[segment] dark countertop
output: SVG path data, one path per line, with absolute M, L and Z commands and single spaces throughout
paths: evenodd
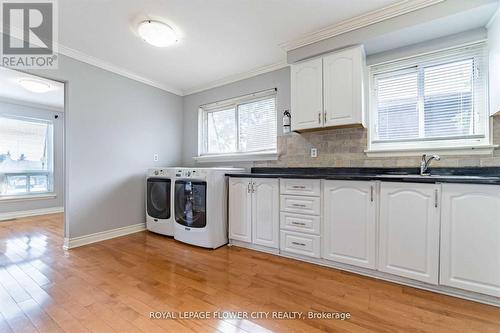
M 500 185 L 500 167 L 477 167 L 473 168 L 430 168 L 431 176 L 419 176 L 420 168 L 252 168 L 251 172 L 227 174 L 228 177 L 250 178 L 284 178 L 307 179 L 346 180 L 354 180 L 371 181 L 376 180 L 394 182 L 431 183 L 448 183 L 481 184 Z

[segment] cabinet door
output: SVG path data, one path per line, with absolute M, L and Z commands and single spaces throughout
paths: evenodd
M 385 272 L 437 285 L 438 279 L 439 251 L 439 199 L 440 195 L 439 186 L 434 184 L 400 183 L 381 183 L 380 203 L 379 269 Z
M 376 252 L 375 242 L 376 236 L 376 218 L 375 183 L 371 182 L 345 181 L 324 181 L 324 223 L 322 257 L 326 259 L 367 268 L 375 268 Z
M 252 212 L 252 238 L 254 244 L 260 245 L 272 248 L 279 248 L 279 179 L 253 179 Z
M 324 126 L 337 126 L 344 125 L 363 124 L 363 101 L 364 97 L 363 86 L 364 64 L 364 54 L 361 47 L 355 47 L 326 56 L 323 60 L 324 90 L 324 111 L 325 115 Z
M 441 230 L 441 263 L 440 284 L 495 296 L 500 298 L 500 186 L 488 185 L 443 184 L 443 196 Z
M 229 178 L 229 238 L 236 240 L 250 243 L 252 242 L 251 211 L 252 204 L 251 197 L 251 178 Z
M 292 131 L 314 128 L 322 127 L 323 118 L 322 76 L 322 59 L 319 58 L 297 64 L 292 66 L 291 73 L 291 96 L 292 100 L 291 117 L 291 127 Z

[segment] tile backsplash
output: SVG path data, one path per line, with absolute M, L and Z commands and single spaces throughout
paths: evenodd
M 292 133 L 278 137 L 278 147 L 279 157 L 278 161 L 256 162 L 255 166 L 266 167 L 417 167 L 420 162 L 420 157 L 367 157 L 364 151 L 367 146 L 367 130 L 362 128 L 334 129 L 300 134 Z M 432 163 L 434 166 L 447 167 L 486 166 L 500 166 L 500 149 L 496 148 L 493 155 L 465 155 L 455 156 L 447 155 L 442 157 L 441 161 Z M 494 144 L 500 144 L 500 117 L 494 117 L 493 122 L 493 138 Z M 310 158 L 310 148 L 318 148 L 318 157 Z

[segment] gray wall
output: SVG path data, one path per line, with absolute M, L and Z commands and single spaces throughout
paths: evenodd
M 63 158 L 64 140 L 64 113 L 41 108 L 37 108 L 8 103 L 0 102 L 0 111 L 5 111 L 13 115 L 18 115 L 22 116 L 28 114 L 43 119 L 49 119 L 54 121 L 54 188 L 55 198 L 46 198 L 34 200 L 10 201 L 4 201 L 0 202 L 0 213 L 14 212 L 57 207 L 62 207 L 64 202 L 64 162 Z M 56 114 L 59 116 L 57 120 L 53 118 Z
M 67 174 L 65 210 L 66 224 L 66 236 L 72 238 L 144 222 L 145 172 L 148 167 L 181 163 L 182 97 L 146 85 L 64 56 L 59 56 L 59 70 L 42 70 L 33 72 L 45 77 L 66 82 L 66 101 L 65 138 L 66 145 L 65 168 Z M 154 152 L 159 152 L 159 162 L 153 162 Z
M 283 111 L 290 108 L 290 69 L 287 67 L 282 69 L 243 80 L 223 86 L 190 95 L 184 97 L 184 103 L 183 107 L 184 111 L 183 152 L 183 164 L 189 166 L 197 164 L 193 158 L 198 155 L 198 114 L 199 106 L 205 104 L 235 97 L 273 88 L 277 88 L 278 135 L 282 134 L 281 119 Z M 248 166 L 244 163 L 222 163 L 222 165 L 229 166 Z M 216 164 L 202 163 L 204 164 L 199 166 L 208 166 Z

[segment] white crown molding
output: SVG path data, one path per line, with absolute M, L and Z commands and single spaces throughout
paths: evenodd
M 384 7 L 340 22 L 326 27 L 317 31 L 305 34 L 298 38 L 281 44 L 280 45 L 285 51 L 289 51 L 327 39 L 380 22 L 386 20 L 437 4 L 447 0 L 404 0 L 389 6 Z
M 0 213 L 0 221 L 12 220 L 15 219 L 34 216 L 44 215 L 51 214 L 60 213 L 64 212 L 64 207 L 53 207 L 49 208 L 45 208 L 32 210 L 22 211 L 17 211 L 4 213 Z
M 114 238 L 119 237 L 146 230 L 146 226 L 145 223 L 136 224 L 124 227 L 108 230 L 87 235 L 73 238 L 64 238 L 64 242 L 63 247 L 66 250 L 78 247 L 85 245 L 102 241 Z
M 168 92 L 181 96 L 183 95 L 182 90 L 174 88 L 159 82 L 148 79 L 138 74 L 132 72 L 123 68 L 113 65 L 102 60 L 66 46 L 59 44 L 59 53 L 74 59 L 94 66 L 119 75 L 145 84 L 151 86 L 155 87 Z
M 488 22 L 485 27 L 488 29 L 490 28 L 490 27 L 498 16 L 499 18 L 500 14 L 500 4 L 499 6 Z
M 185 96 L 221 86 L 239 81 L 245 79 L 277 70 L 290 66 L 284 60 L 277 63 L 265 66 L 259 67 L 255 69 L 226 77 L 221 79 L 216 80 L 209 83 L 192 88 L 184 90 L 182 95 Z

